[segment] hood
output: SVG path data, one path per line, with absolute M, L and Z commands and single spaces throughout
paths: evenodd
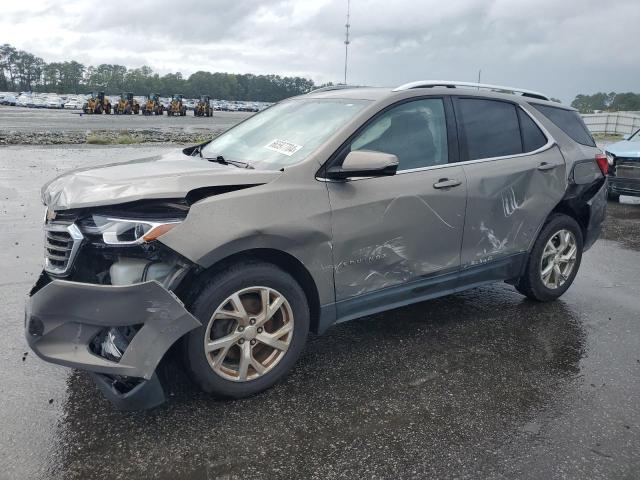
M 243 185 L 255 185 L 267 183 L 281 175 L 281 171 L 255 170 L 239 168 L 231 165 L 223 165 L 183 154 L 181 149 L 162 155 L 128 162 L 75 170 L 64 174 L 44 185 L 41 192 L 43 203 L 53 210 L 61 210 L 118 204 L 147 199 L 171 199 L 184 198 L 188 192 L 194 189 L 204 187 Z
M 607 145 L 605 148 L 606 151 L 611 153 L 617 157 L 634 158 L 640 158 L 640 142 L 634 141 L 626 141 L 626 140 Z

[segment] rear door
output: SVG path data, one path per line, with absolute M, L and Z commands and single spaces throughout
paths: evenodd
M 468 198 L 461 256 L 461 264 L 463 269 L 496 261 L 521 254 L 529 249 L 543 221 L 564 195 L 566 185 L 564 160 L 557 146 L 536 121 L 518 104 L 506 101 L 476 97 L 456 97 L 454 101 L 460 139 L 462 164 L 467 178 Z
M 332 217 L 336 297 L 338 301 L 425 279 L 440 274 L 449 274 L 453 282 L 459 268 L 466 196 L 466 182 L 462 167 L 449 163 L 450 156 L 457 155 L 457 141 L 448 135 L 447 118 L 451 119 L 451 130 L 455 136 L 451 103 L 447 104 L 443 98 L 424 98 L 396 104 L 377 115 L 342 149 L 337 158 L 338 165 L 351 150 L 373 150 L 397 155 L 400 162 L 396 176 L 386 177 L 353 179 L 347 182 L 328 182 L 328 186 Z M 367 302 L 367 307 L 375 308 L 376 299 Z M 393 301 L 379 297 L 380 305 Z M 338 303 L 339 316 L 349 315 L 341 310 Z M 407 291 L 405 295 L 410 296 L 416 292 Z

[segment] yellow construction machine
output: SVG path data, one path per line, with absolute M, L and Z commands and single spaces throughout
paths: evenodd
M 179 94 L 175 94 L 172 98 L 171 102 L 167 110 L 168 116 L 186 116 L 187 108 L 183 101 L 183 95 Z
M 159 94 L 155 93 L 151 93 L 148 97 L 142 108 L 143 115 L 153 115 L 151 114 L 159 115 L 163 115 L 164 108 L 159 99 Z
M 87 101 L 83 106 L 83 112 L 87 114 L 103 114 L 101 113 L 110 114 L 111 112 L 111 104 L 109 98 L 105 96 L 105 92 L 92 92 L 90 97 Z
M 213 109 L 210 103 L 210 96 L 206 95 L 201 95 L 199 100 L 196 104 L 194 108 L 194 116 L 199 117 L 204 117 L 202 116 L 211 117 L 213 114 Z
M 115 104 L 114 113 L 118 115 L 123 114 L 138 114 L 140 110 L 140 106 L 138 101 L 134 97 L 133 93 L 130 92 L 126 93 L 122 93 L 120 99 L 116 105 Z

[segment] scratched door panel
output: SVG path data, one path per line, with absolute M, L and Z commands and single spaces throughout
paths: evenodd
M 537 154 L 513 157 L 466 164 L 464 168 L 468 183 L 468 199 L 461 262 L 463 268 L 492 261 L 511 254 L 528 250 L 541 224 L 561 199 L 565 191 L 565 164 L 557 146 Z M 537 169 L 543 162 L 556 167 L 544 170 Z
M 460 263 L 460 252 L 464 222 L 466 182 L 462 166 L 446 165 L 440 168 L 410 172 L 403 172 L 391 177 L 370 178 L 341 183 L 328 183 L 332 212 L 336 290 L 337 301 L 414 280 L 430 274 L 458 270 Z M 443 178 L 460 180 L 461 184 L 454 188 L 437 189 L 432 186 Z

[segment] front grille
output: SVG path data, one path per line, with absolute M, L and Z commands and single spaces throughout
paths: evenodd
M 83 236 L 77 226 L 73 223 L 51 222 L 45 224 L 44 228 L 45 234 L 44 244 L 45 264 L 45 271 L 53 275 L 64 276 L 70 272 L 75 257 L 83 239 Z

